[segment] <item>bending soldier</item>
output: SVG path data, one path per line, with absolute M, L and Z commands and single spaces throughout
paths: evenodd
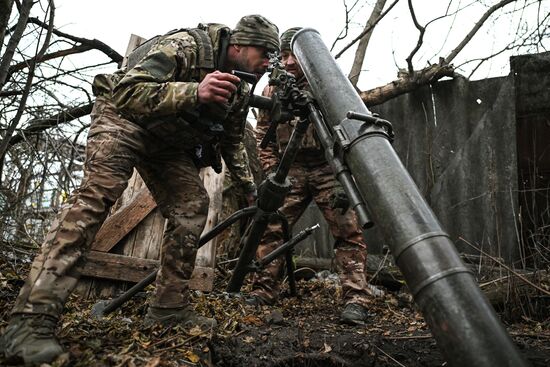
M 156 280 L 156 287 L 147 315 L 147 321 L 164 323 L 173 321 L 209 327 L 215 326 L 216 320 L 196 315 L 189 303 L 187 282 L 193 270 L 199 237 L 206 223 L 209 198 L 198 173 L 201 167 L 219 168 L 221 156 L 251 203 L 254 199 L 255 188 L 242 141 L 248 109 L 248 84 L 231 74 L 230 70 L 241 70 L 261 76 L 266 70 L 269 60 L 268 53 L 279 50 L 278 28 L 261 15 L 244 16 L 233 30 L 219 24 L 207 24 L 195 29 L 181 29 L 154 39 L 149 49 L 126 69 L 111 75 L 98 75 L 94 81 L 94 92 L 97 97 L 91 116 L 92 124 L 88 135 L 84 179 L 57 216 L 14 306 L 10 320 L 0 343 L 8 360 L 36 364 L 51 361 L 64 351 L 53 334 L 66 300 L 80 278 L 79 270 L 95 236 L 113 204 L 122 194 L 135 166 L 146 183 L 163 215 L 168 220 L 161 249 L 161 264 Z
M 292 227 L 313 199 L 324 216 L 336 241 L 335 246 L 335 258 L 342 286 L 345 306 L 341 314 L 341 320 L 346 323 L 355 324 L 364 322 L 368 315 L 366 308 L 370 293 L 366 278 L 366 260 L 367 252 L 361 229 L 352 209 L 340 214 L 340 209 L 331 209 L 331 200 L 335 194 L 343 193 L 326 160 L 320 144 L 316 139 L 313 125 L 309 125 L 300 149 L 290 170 L 292 188 L 280 210 L 287 218 Z M 252 293 L 247 302 L 258 304 L 274 304 L 278 299 L 280 278 L 283 270 L 283 258 L 278 258 L 267 266 L 263 271 L 254 276 Z M 290 138 L 296 119 L 277 126 L 276 143 L 272 143 L 265 149 L 260 149 L 259 156 L 265 173 L 275 168 Z M 299 86 L 307 89 L 307 82 L 301 69 L 290 49 L 291 38 L 301 28 L 290 28 L 281 35 L 281 58 L 285 69 L 296 77 Z M 264 257 L 283 242 L 282 226 L 276 222 L 270 223 L 257 252 L 257 257 Z M 257 140 L 259 145 L 268 130 L 270 123 L 269 111 L 260 110 L 257 126 Z M 267 86 L 262 93 L 268 97 L 272 95 L 275 87 Z

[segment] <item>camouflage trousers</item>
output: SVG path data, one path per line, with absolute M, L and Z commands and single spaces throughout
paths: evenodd
M 295 224 L 313 199 L 323 214 L 335 239 L 335 261 L 337 266 L 342 287 L 344 304 L 355 303 L 367 306 L 369 293 L 366 274 L 367 247 L 363 239 L 362 231 L 352 210 L 341 213 L 341 209 L 331 209 L 331 200 L 339 185 L 326 161 L 320 159 L 318 155 L 310 160 L 302 155 L 295 162 L 289 172 L 292 188 L 283 206 L 280 210 L 286 217 L 291 227 Z M 271 263 L 261 272 L 254 275 L 252 294 L 258 296 L 269 303 L 273 303 L 277 300 L 279 292 L 279 282 L 283 272 L 284 259 L 280 257 Z M 274 222 L 269 224 L 256 254 L 257 257 L 263 257 L 283 243 L 283 231 L 280 222 Z
M 61 209 L 52 225 L 39 254 L 34 260 L 28 277 L 17 299 L 12 313 L 38 313 L 59 317 L 69 295 L 76 285 L 80 275 L 80 271 L 95 235 L 106 218 L 111 207 L 124 191 L 135 167 L 145 181 L 164 217 L 168 220 L 161 249 L 160 269 L 157 275 L 153 306 L 166 308 L 181 307 L 188 304 L 187 283 L 194 266 L 198 239 L 206 223 L 209 199 L 192 158 L 184 150 L 162 143 L 157 135 L 121 117 L 110 102 L 102 98 L 97 98 L 91 115 L 92 123 L 87 140 L 86 156 L 82 183 Z

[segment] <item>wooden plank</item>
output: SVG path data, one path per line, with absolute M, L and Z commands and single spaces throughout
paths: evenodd
M 160 249 L 162 242 L 165 227 L 166 219 L 163 217 L 158 208 L 157 208 L 145 218 L 136 230 L 136 239 L 133 250 L 130 256 L 156 260 L 160 258 Z
M 143 43 L 146 39 L 137 35 L 133 34 L 131 34 L 130 38 L 125 55 L 127 56 L 123 58 L 122 65 L 120 66 L 125 67 L 126 67 L 128 61 L 127 57 L 131 52 Z
M 138 282 L 158 268 L 159 260 L 143 259 L 114 254 L 95 251 L 91 251 L 88 255 L 86 264 L 81 270 L 83 276 L 132 282 Z
M 214 238 L 198 250 L 194 270 L 188 286 L 192 289 L 211 292 L 213 288 L 217 238 Z M 210 201 L 207 222 L 202 234 L 203 235 L 212 229 L 218 222 L 222 208 L 222 200 L 225 165 L 221 173 L 217 174 L 210 168 L 206 168 L 200 171 L 203 178 L 204 185 L 209 195 Z
M 147 216 L 157 205 L 147 188 L 143 187 L 133 198 L 132 201 L 120 209 L 106 220 L 96 236 L 91 248 L 97 251 L 108 252 Z

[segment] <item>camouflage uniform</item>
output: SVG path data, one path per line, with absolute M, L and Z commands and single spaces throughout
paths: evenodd
M 289 172 L 292 188 L 280 210 L 293 226 L 313 199 L 324 216 L 336 241 L 335 246 L 335 259 L 338 269 L 343 291 L 344 304 L 357 304 L 366 307 L 370 293 L 366 278 L 366 265 L 367 249 L 355 214 L 351 209 L 342 214 L 340 209 L 330 208 L 333 195 L 342 190 L 325 158 L 322 148 L 315 135 L 314 126 L 310 125 L 303 139 L 301 147 Z M 283 258 L 279 257 L 254 277 L 252 295 L 258 297 L 264 302 L 271 304 L 277 300 L 279 291 L 279 282 L 283 269 Z M 278 125 L 276 133 L 276 143 L 272 143 L 265 149 L 260 149 L 259 155 L 264 173 L 275 169 L 290 138 L 293 128 L 299 119 L 295 119 Z M 257 251 L 257 257 L 263 257 L 283 243 L 282 227 L 278 221 L 270 224 Z M 270 125 L 269 111 L 260 110 L 257 123 L 257 141 L 258 147 Z M 271 96 L 274 92 L 274 87 L 267 86 L 263 92 L 263 96 Z M 297 83 L 302 87 L 307 88 L 307 82 L 303 76 Z M 282 38 L 282 48 L 285 44 Z
M 94 81 L 94 92 L 98 96 L 91 115 L 92 121 L 87 143 L 84 179 L 57 216 L 39 254 L 34 261 L 28 278 L 15 304 L 12 314 L 46 314 L 57 318 L 61 314 L 64 303 L 79 279 L 79 269 L 84 262 L 91 243 L 113 204 L 125 189 L 135 166 L 150 190 L 162 213 L 168 220 L 161 250 L 161 264 L 156 281 L 156 289 L 152 305 L 161 308 L 178 308 L 188 305 L 187 283 L 194 265 L 197 241 L 205 225 L 208 209 L 208 195 L 198 174 L 200 168 L 215 164 L 221 155 L 232 173 L 234 181 L 239 183 L 246 193 L 255 189 L 242 140 L 248 108 L 248 85 L 242 81 L 226 109 L 221 109 L 223 133 L 215 135 L 206 127 L 188 117 L 186 113 L 198 107 L 197 89 L 200 81 L 211 71 L 197 67 L 200 51 L 195 38 L 186 29 L 160 38 L 147 55 L 132 69 L 109 75 L 98 75 Z M 217 59 L 218 42 L 217 27 L 207 27 Z

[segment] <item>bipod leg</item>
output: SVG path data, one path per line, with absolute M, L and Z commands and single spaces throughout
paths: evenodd
M 157 270 L 155 270 L 146 277 L 118 297 L 110 301 L 103 300 L 98 302 L 92 307 L 91 314 L 97 317 L 101 317 L 110 313 L 118 308 L 151 283 L 156 279 Z M 256 213 L 257 209 L 256 207 L 247 207 L 236 212 L 222 222 L 217 225 L 199 239 L 198 244 L 199 248 L 208 242 L 234 223 L 244 217 L 249 217 Z
M 291 166 L 295 159 L 309 123 L 308 119 L 301 119 L 295 127 L 276 171 L 268 176 L 259 187 L 257 204 L 258 210 L 253 218 L 249 233 L 245 240 L 239 259 L 227 287 L 227 293 L 239 292 L 247 273 L 251 271 L 252 263 L 257 249 L 267 226 L 269 216 L 277 211 L 284 203 L 284 199 L 290 190 L 291 186 L 290 182 L 287 176 Z
M 287 263 L 287 270 L 291 270 L 293 286 L 290 282 L 291 276 L 289 272 L 289 281 L 291 294 L 296 295 L 296 287 L 294 277 L 294 265 L 292 261 L 292 255 L 294 247 L 300 242 L 312 234 L 312 232 L 320 227 L 318 223 L 301 231 L 289 240 L 262 258 L 258 260 L 252 268 L 257 271 L 262 269 L 268 264 L 272 262 L 276 258 L 285 254 Z
M 297 294 L 296 283 L 294 273 L 295 269 L 293 259 L 294 250 L 294 246 L 293 246 L 288 248 L 288 249 L 285 253 L 285 261 L 288 279 L 290 292 L 291 296 L 296 296 Z M 283 234 L 283 238 L 285 242 L 289 242 L 291 237 L 291 230 L 287 218 L 282 215 L 280 217 L 282 226 Z
M 258 260 L 255 266 L 260 269 L 264 267 L 271 262 L 276 258 L 286 253 L 289 249 L 293 249 L 297 244 L 312 234 L 312 232 L 321 226 L 317 224 L 313 226 L 306 228 L 298 233 L 287 242 L 286 242 L 262 258 Z
M 295 268 L 293 260 L 294 249 L 292 248 L 285 253 L 285 260 L 288 279 L 290 292 L 291 296 L 296 296 L 297 294 L 297 289 L 296 285 L 295 274 L 294 275 Z
M 252 263 L 257 249 L 267 226 L 269 219 L 269 215 L 272 213 L 267 213 L 259 208 L 253 218 L 251 223 L 240 254 L 236 265 L 233 271 L 233 274 L 227 286 L 227 292 L 234 293 L 239 292 L 246 275 L 250 272 Z

